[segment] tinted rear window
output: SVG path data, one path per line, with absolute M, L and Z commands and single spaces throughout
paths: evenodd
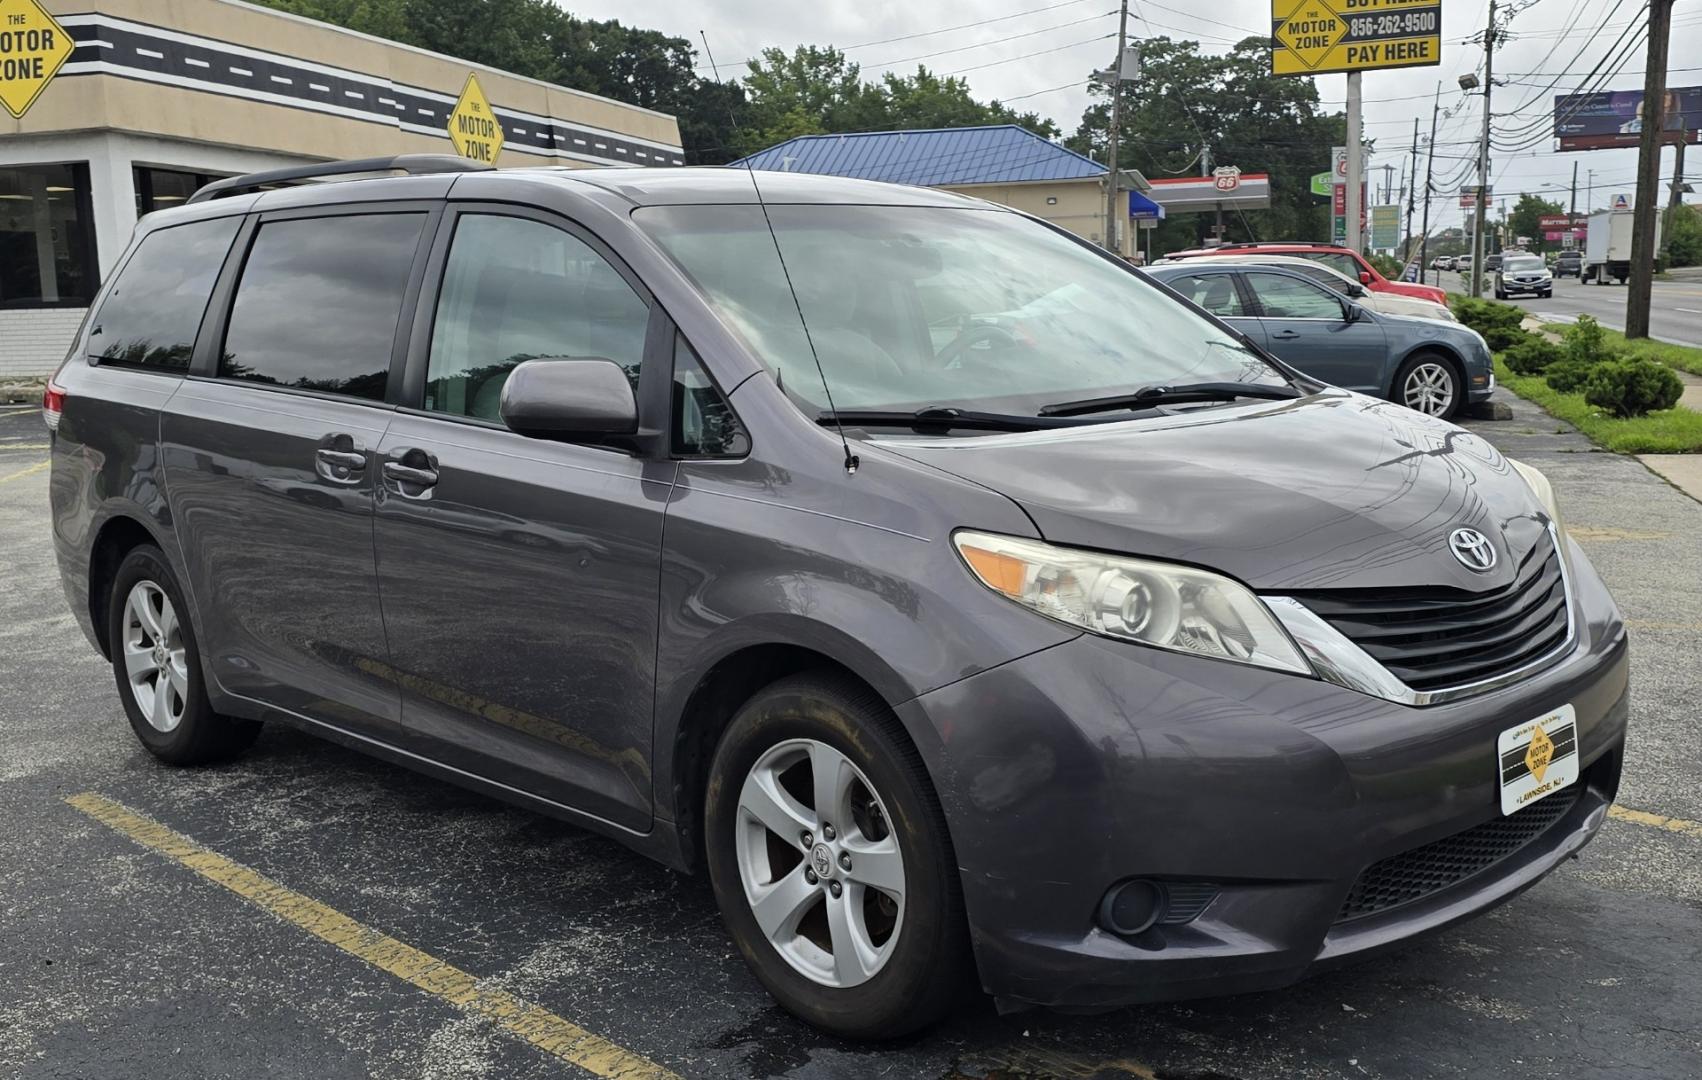
M 425 216 L 417 213 L 343 216 L 276 221 L 262 225 L 249 252 L 230 317 L 218 374 L 224 377 L 377 400 L 384 398 L 392 349 L 404 293 Z
M 158 230 L 147 235 L 118 276 L 91 327 L 88 350 L 104 362 L 182 372 L 188 369 L 197 333 L 220 268 L 242 220 L 238 217 L 226 217 Z

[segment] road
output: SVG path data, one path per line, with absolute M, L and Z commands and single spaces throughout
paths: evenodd
M 1489 916 L 1285 991 L 1076 1017 L 1036 1012 L 1001 1017 L 975 995 L 940 1029 L 889 1047 L 856 1046 L 825 1037 L 781 1014 L 746 971 L 720 925 L 705 881 L 675 876 L 611 842 L 273 725 L 244 759 L 217 769 L 168 769 L 145 755 L 127 728 L 109 671 L 67 614 L 48 537 L 46 437 L 35 409 L 0 409 L 0 543 L 7 585 L 0 597 L 0 983 L 0 1075 L 28 1080 L 275 1077 L 452 1080 L 603 1076 L 721 1077 L 1258 1080 L 1473 1077 L 1515 1080 L 1702 1077 L 1702 768 L 1694 719 L 1702 675 L 1702 508 L 1630 459 L 1596 452 L 1565 427 L 1515 400 L 1515 420 L 1473 427 L 1552 476 L 1572 528 L 1613 588 L 1632 626 L 1634 718 L 1619 812 L 1578 860 Z
M 1581 314 L 1589 314 L 1606 326 L 1618 330 L 1624 329 L 1627 287 L 1616 285 L 1584 285 L 1572 277 L 1555 280 L 1554 295 L 1546 300 L 1523 295 L 1509 300 L 1533 312 L 1569 321 Z M 1654 282 L 1651 295 L 1650 337 L 1677 344 L 1702 347 L 1702 281 Z M 1458 273 L 1442 272 L 1440 284 L 1450 290 L 1463 290 L 1467 285 Z M 1485 278 L 1486 295 L 1492 291 L 1491 281 Z M 1437 272 L 1431 272 L 1429 280 L 1436 284 Z

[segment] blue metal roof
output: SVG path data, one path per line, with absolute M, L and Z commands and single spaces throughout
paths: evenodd
M 765 170 L 832 175 L 923 186 L 944 186 L 1076 179 L 1105 175 L 1103 166 L 1017 125 L 798 136 L 733 164 Z

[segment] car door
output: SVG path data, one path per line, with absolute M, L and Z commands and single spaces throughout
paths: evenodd
M 1227 267 L 1223 269 L 1207 269 L 1165 277 L 1165 284 L 1208 312 L 1221 318 L 1249 337 L 1256 345 L 1265 345 L 1265 331 L 1261 322 L 1250 310 L 1237 284 L 1233 270 Z
M 498 414 L 502 386 L 512 368 L 528 358 L 608 358 L 626 368 L 641 401 L 641 431 L 664 426 L 673 332 L 640 284 L 594 237 L 561 218 L 514 207 L 454 206 L 440 236 L 414 331 L 405 404 L 383 436 L 375 534 L 379 580 L 391 657 L 388 675 L 402 691 L 402 745 L 418 754 L 629 828 L 647 829 L 651 813 L 650 754 L 662 527 L 676 465 L 623 449 L 524 437 L 505 428 Z
M 425 242 L 439 210 L 419 203 L 264 214 L 247 222 L 214 301 L 222 305 L 202 341 L 188 379 L 161 414 L 161 451 L 170 504 L 200 622 L 201 651 L 219 688 L 367 738 L 391 736 L 399 716 L 398 688 L 380 675 L 387 656 L 372 547 L 376 451 L 393 413 L 385 398 L 392 368 L 401 355 L 398 328 L 424 267 Z
M 1247 272 L 1244 277 L 1266 335 L 1266 347 L 1280 358 L 1316 378 L 1338 386 L 1381 396 L 1385 391 L 1386 346 L 1383 329 L 1373 317 L 1300 275 L 1261 270 Z

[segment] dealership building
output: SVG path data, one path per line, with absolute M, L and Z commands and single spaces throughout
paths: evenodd
M 27 103 L 8 100 L 0 116 L 0 377 L 46 375 L 61 360 L 94 294 L 123 251 L 139 215 L 182 203 L 199 186 L 221 177 L 333 159 L 455 152 L 448 130 L 456 103 L 475 81 L 502 130 L 501 166 L 664 166 L 684 163 L 678 125 L 671 116 L 232 0 L 36 0 L 73 46 Z

